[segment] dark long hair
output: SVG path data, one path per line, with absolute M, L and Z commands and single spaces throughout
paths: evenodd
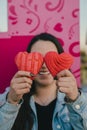
M 24 101 L 23 104 L 22 104 L 17 116 L 17 117 L 11 130 L 26 130 L 26 125 L 27 121 L 29 123 L 28 130 L 32 130 L 33 123 L 33 119 L 31 115 L 31 113 L 32 111 L 30 106 L 29 103 L 31 95 L 33 95 L 35 92 L 35 84 L 34 80 L 30 91 L 30 92 L 24 95 L 23 97 Z M 31 52 L 31 51 L 33 44 L 34 44 L 38 41 L 40 40 L 47 41 L 51 41 L 54 45 L 55 43 L 55 45 L 57 48 L 59 54 L 63 52 L 64 52 L 64 51 L 60 43 L 57 38 L 52 35 L 48 33 L 41 33 L 41 34 L 34 36 L 30 43 L 29 44 L 27 48 L 27 52 Z

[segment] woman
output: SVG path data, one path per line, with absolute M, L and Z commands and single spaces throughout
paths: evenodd
M 63 70 L 57 74 L 57 79 L 55 80 L 48 69 L 45 63 L 42 66 L 42 67 L 37 75 L 33 81 L 29 78 L 30 74 L 29 72 L 23 71 L 19 71 L 15 74 L 10 83 L 10 89 L 2 95 L 1 96 L 0 118 L 0 129 L 3 130 L 59 130 L 57 129 L 64 130 L 87 130 L 87 116 L 84 115 L 87 115 L 87 108 L 86 97 L 84 93 L 78 91 L 76 80 L 73 75 L 69 70 Z M 43 57 L 50 51 L 52 51 L 56 52 L 60 54 L 60 53 L 65 52 L 64 51 L 61 45 L 55 37 L 50 34 L 46 33 L 41 33 L 33 38 L 30 43 L 27 49 L 27 52 L 37 52 L 41 53 Z

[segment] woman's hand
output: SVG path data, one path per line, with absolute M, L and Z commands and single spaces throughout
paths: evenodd
M 66 96 L 72 100 L 75 100 L 78 96 L 78 90 L 76 80 L 72 73 L 68 70 L 64 70 L 60 72 L 57 74 L 57 79 L 58 79 L 56 83 L 58 87 L 59 91 L 60 91 L 66 94 Z
M 18 71 L 14 76 L 11 81 L 10 84 L 10 90 L 7 97 L 8 102 L 12 103 L 13 104 L 17 104 L 20 100 L 21 98 L 22 100 L 23 95 L 26 93 L 30 92 L 31 87 L 32 83 L 32 80 L 28 77 L 30 77 L 30 73 L 25 71 Z

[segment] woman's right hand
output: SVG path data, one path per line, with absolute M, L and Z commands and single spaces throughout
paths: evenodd
M 28 77 L 30 77 L 30 73 L 25 71 L 18 71 L 13 77 L 10 83 L 10 90 L 7 97 L 7 101 L 13 104 L 19 104 L 17 103 L 21 100 L 19 99 L 22 99 L 23 95 L 26 93 L 30 92 L 31 87 L 32 83 L 32 80 Z

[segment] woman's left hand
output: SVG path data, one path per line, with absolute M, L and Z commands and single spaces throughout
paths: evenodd
M 72 99 L 70 100 L 75 100 L 78 96 L 78 90 L 76 80 L 73 74 L 68 70 L 64 70 L 62 71 L 57 74 L 57 78 L 58 80 L 56 82 L 57 85 L 59 90 L 60 91 L 66 94 L 67 97 L 68 95 L 68 98 Z

